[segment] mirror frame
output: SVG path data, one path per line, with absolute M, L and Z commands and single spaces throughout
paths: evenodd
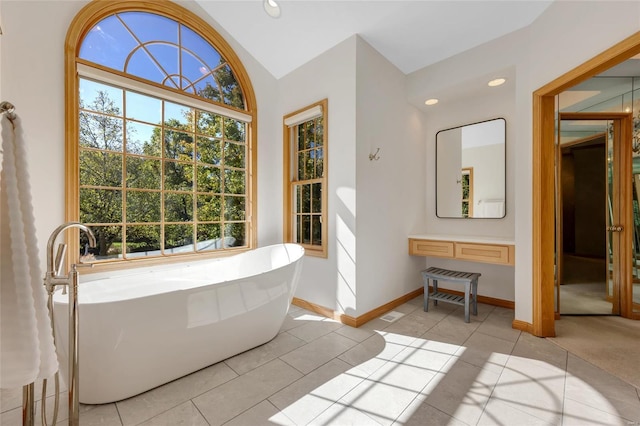
M 505 117 L 497 117 L 490 119 L 469 123 L 440 130 L 435 134 L 435 212 L 437 218 L 448 219 L 505 219 L 507 212 L 507 125 Z M 445 216 L 438 213 L 438 135 L 443 132 L 449 131 L 479 124 L 495 121 L 502 120 L 504 124 L 504 167 L 503 171 L 504 191 L 504 207 L 502 216 L 484 217 Z

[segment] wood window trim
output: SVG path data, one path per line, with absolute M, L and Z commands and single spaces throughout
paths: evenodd
M 78 139 L 79 125 L 77 118 L 79 113 L 79 77 L 75 65 L 83 60 L 78 58 L 81 44 L 88 32 L 101 20 L 116 13 L 131 11 L 154 13 L 174 20 L 194 30 L 215 48 L 226 59 L 243 91 L 245 108 L 243 112 L 251 116 L 251 122 L 247 124 L 247 138 L 248 150 L 246 170 L 248 174 L 247 185 L 247 247 L 216 252 L 199 253 L 97 264 L 93 271 L 97 272 L 189 260 L 199 260 L 209 257 L 220 257 L 257 247 L 257 103 L 252 85 L 247 72 L 237 55 L 223 37 L 207 22 L 189 10 L 168 0 L 145 1 L 117 0 L 106 1 L 94 0 L 83 7 L 76 15 L 69 26 L 66 37 L 64 53 L 65 69 L 65 221 L 78 221 L 80 205 L 79 200 L 79 153 Z M 71 253 L 79 253 L 78 231 L 71 230 L 67 233 L 66 242 L 69 248 L 67 252 L 67 263 L 77 263 L 77 258 Z
M 292 112 L 283 117 L 283 238 L 285 242 L 293 242 L 293 229 L 294 217 L 292 197 L 292 180 L 291 175 L 293 168 L 293 161 L 291 157 L 292 151 L 292 136 L 291 127 L 284 124 L 286 119 L 318 106 L 322 107 L 322 114 L 324 126 L 323 135 L 323 153 L 324 159 L 323 172 L 323 176 L 320 181 L 323 188 L 323 194 L 321 202 L 322 213 L 321 218 L 323 224 L 321 233 L 322 245 L 316 246 L 301 244 L 305 249 L 305 254 L 311 256 L 323 258 L 328 258 L 328 213 L 327 209 L 328 203 L 328 148 L 328 98 L 322 100 Z
M 531 333 L 540 337 L 555 337 L 554 289 L 554 237 L 555 227 L 554 196 L 555 192 L 554 185 L 555 96 L 568 89 L 640 53 L 640 30 L 591 59 L 540 88 L 533 93 L 533 201 L 532 246 L 532 303 L 533 307 Z

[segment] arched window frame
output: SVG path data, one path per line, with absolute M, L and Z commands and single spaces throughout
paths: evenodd
M 69 26 L 65 43 L 65 217 L 65 221 L 78 221 L 80 208 L 79 197 L 79 83 L 78 64 L 82 62 L 79 58 L 80 47 L 86 35 L 98 22 L 114 14 L 124 12 L 147 12 L 167 17 L 188 27 L 197 33 L 217 50 L 230 66 L 243 92 L 245 109 L 240 112 L 251 116 L 251 122 L 247 124 L 247 141 L 248 147 L 246 171 L 248 176 L 246 193 L 247 199 L 247 246 L 237 249 L 225 250 L 223 254 L 228 255 L 230 251 L 239 251 L 256 248 L 257 190 L 256 150 L 257 140 L 257 116 L 255 95 L 247 72 L 236 54 L 228 43 L 204 20 L 185 8 L 167 0 L 158 0 L 154 2 L 122 0 L 105 1 L 94 0 L 79 11 Z M 96 270 L 121 269 L 125 263 L 139 266 L 170 261 L 183 261 L 187 258 L 217 257 L 222 253 L 214 251 L 203 253 L 196 253 L 179 256 L 163 257 L 125 261 L 117 261 L 100 264 Z M 67 239 L 71 263 L 77 261 L 71 253 L 80 253 L 78 233 L 69 232 Z M 212 105 L 220 105 L 212 101 Z M 203 100 L 194 95 L 195 99 Z M 235 108 L 224 106 L 231 110 Z

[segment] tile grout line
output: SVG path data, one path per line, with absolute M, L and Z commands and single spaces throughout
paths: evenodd
M 211 426 L 211 424 L 207 419 L 206 417 L 192 399 L 189 400 L 191 404 L 201 416 L 203 418 L 207 425 Z
M 510 354 L 509 352 L 507 360 L 502 367 L 500 373 L 497 378 L 486 401 L 483 406 L 482 411 L 476 423 L 477 425 L 483 417 L 486 411 L 486 409 L 494 394 L 495 390 L 503 375 L 507 365 L 520 338 L 521 333 L 511 349 Z

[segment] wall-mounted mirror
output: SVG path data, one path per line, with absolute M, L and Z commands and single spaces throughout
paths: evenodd
M 436 215 L 441 218 L 504 218 L 506 211 L 505 187 L 506 171 L 505 163 L 506 131 L 506 121 L 502 118 L 498 118 L 439 131 L 436 135 Z

